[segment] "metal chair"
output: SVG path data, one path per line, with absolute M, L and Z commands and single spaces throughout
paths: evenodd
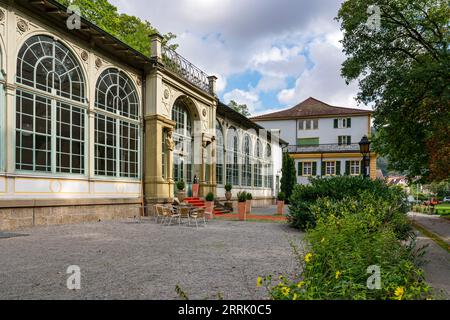
M 197 230 L 198 228 L 198 219 L 203 220 L 204 226 L 206 226 L 205 209 L 201 208 L 197 208 L 192 211 L 190 217 L 191 219 L 195 220 L 196 226 Z
M 188 224 L 190 227 L 190 214 L 191 208 L 186 206 L 182 206 L 184 207 L 179 207 L 178 210 L 180 216 L 179 218 L 179 222 L 181 225 L 181 221 L 182 219 L 186 219 L 188 220 Z
M 171 206 L 164 206 L 163 209 L 163 213 L 165 217 L 165 221 L 167 219 L 169 219 L 167 225 L 171 225 L 171 223 L 173 219 L 174 218 L 179 220 L 180 218 L 180 214 L 176 212 L 176 209 Z M 180 220 L 179 223 L 181 223 Z

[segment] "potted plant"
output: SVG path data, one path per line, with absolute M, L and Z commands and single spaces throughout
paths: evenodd
M 251 193 L 247 193 L 246 196 L 247 201 L 246 202 L 246 212 L 247 214 L 251 213 L 252 207 L 252 200 L 253 198 Z
M 231 189 L 232 191 L 232 185 L 230 184 L 226 184 L 225 187 L 226 192 L 225 195 L 226 199 L 228 202 L 231 201 L 232 197 Z
M 246 210 L 247 204 L 246 206 L 247 198 L 247 193 L 244 191 L 240 192 L 239 192 L 237 196 L 238 198 L 238 216 L 239 220 L 244 221 L 246 220 Z
M 209 192 L 205 198 L 206 212 L 210 213 L 210 215 L 208 215 L 209 219 L 211 219 L 214 213 L 214 203 L 215 197 L 213 193 L 211 192 Z
M 284 214 L 285 199 L 286 197 L 284 192 L 279 192 L 278 196 L 277 197 L 277 214 L 282 215 Z
M 186 192 L 185 190 L 186 186 L 185 182 L 181 180 L 182 181 L 177 182 L 176 187 L 177 185 L 177 197 L 180 202 L 183 202 L 186 197 Z

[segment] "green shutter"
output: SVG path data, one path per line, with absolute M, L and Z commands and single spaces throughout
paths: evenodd
M 302 176 L 303 174 L 303 164 L 304 163 L 300 162 L 298 164 L 298 176 Z
M 338 119 L 334 119 L 334 128 L 337 129 L 338 127 Z
M 326 172 L 325 162 L 323 160 L 321 163 L 321 175 L 324 176 L 325 176 Z
M 317 176 L 317 162 L 314 161 L 312 164 L 312 176 Z
M 347 144 L 350 145 L 352 144 L 351 137 L 352 136 L 347 136 Z
M 342 136 L 338 136 L 338 144 L 341 145 L 342 145 Z
M 341 161 L 336 161 L 336 175 L 341 175 Z
M 345 175 L 350 175 L 350 166 L 351 162 L 350 161 L 346 161 L 345 163 L 346 169 Z
M 347 128 L 351 128 L 351 118 L 348 118 L 347 121 Z

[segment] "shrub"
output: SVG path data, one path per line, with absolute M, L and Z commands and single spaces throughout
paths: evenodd
M 226 192 L 230 192 L 232 189 L 232 185 L 230 184 L 226 184 L 225 187 Z
M 295 248 L 298 260 L 300 273 L 294 279 L 280 278 L 280 282 L 274 285 L 270 276 L 263 279 L 258 278 L 258 284 L 266 286 L 273 299 L 288 299 L 292 300 L 314 299 L 346 300 L 381 299 L 422 299 L 431 298 L 430 289 L 424 280 L 423 271 L 417 266 L 418 258 L 422 252 L 414 250 L 415 243 L 405 246 L 397 238 L 396 232 L 391 224 L 379 223 L 374 219 L 370 207 L 356 214 L 352 212 L 345 212 L 349 206 L 345 206 L 339 211 L 341 216 L 327 215 L 319 217 L 315 229 L 310 229 L 306 237 L 309 246 L 305 253 L 300 254 L 297 248 Z M 371 265 L 380 267 L 381 277 L 381 290 L 372 290 L 368 288 L 368 269 Z
M 358 207 L 364 207 L 365 203 L 369 202 L 373 205 L 377 202 L 381 202 L 388 208 L 391 215 L 395 212 L 406 214 L 409 208 L 406 194 L 399 187 L 389 187 L 384 181 L 378 180 L 371 180 L 363 177 L 337 176 L 338 177 L 312 178 L 310 185 L 300 185 L 296 186 L 290 199 L 290 206 L 289 221 L 295 227 L 303 229 L 314 228 L 316 223 L 317 215 L 321 212 L 318 209 L 313 211 L 311 209 L 321 198 L 326 198 L 331 202 L 353 199 L 360 204 L 354 204 Z M 380 206 L 378 210 L 382 210 Z
M 285 201 L 286 197 L 285 193 L 283 192 L 279 192 L 277 198 L 278 201 Z
M 246 202 L 247 200 L 247 193 L 245 191 L 241 191 L 243 192 L 240 192 L 237 194 L 238 202 Z
M 208 201 L 214 201 L 215 198 L 214 193 L 210 192 L 206 195 L 205 200 Z
M 252 200 L 253 198 L 251 193 L 247 193 L 246 195 L 246 199 L 248 200 Z
M 179 181 L 178 183 L 177 181 L 176 187 L 177 185 L 177 190 L 182 191 L 184 191 L 186 186 L 185 182 L 183 181 Z
M 282 192 L 286 195 L 285 201 L 289 202 L 289 198 L 293 191 L 294 187 L 297 183 L 296 171 L 295 166 L 295 162 L 293 158 L 287 152 L 283 154 L 282 167 L 282 177 L 280 181 L 281 186 L 280 188 Z

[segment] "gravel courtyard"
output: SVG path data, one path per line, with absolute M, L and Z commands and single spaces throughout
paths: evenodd
M 302 234 L 280 223 L 235 222 L 214 220 L 206 228 L 197 229 L 184 226 L 163 226 L 147 221 L 139 223 L 132 221 L 121 221 L 31 229 L 12 233 L 21 236 L 9 238 L 4 234 L 0 234 L 0 299 L 178 299 L 175 288 L 178 284 L 188 295 L 190 299 L 216 299 L 219 292 L 225 299 L 266 299 L 266 290 L 256 287 L 256 278 L 261 275 L 295 271 L 295 262 L 291 254 L 290 241 L 301 243 Z M 66 288 L 67 277 L 66 270 L 71 264 L 81 267 L 81 290 L 73 291 Z

